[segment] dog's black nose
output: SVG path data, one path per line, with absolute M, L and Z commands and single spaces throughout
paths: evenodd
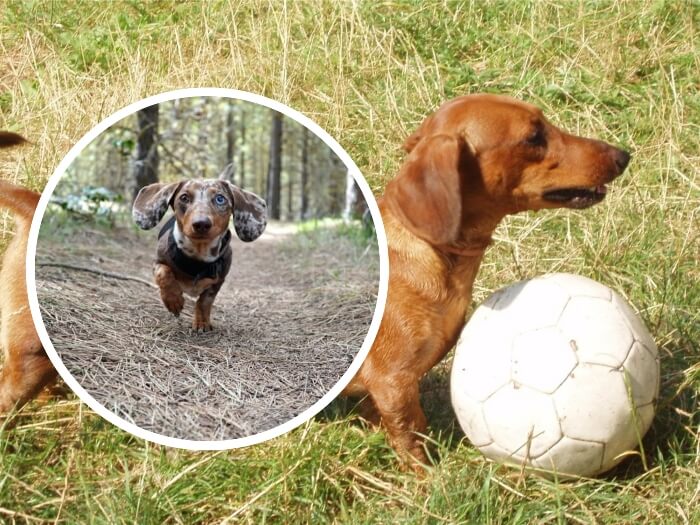
M 627 166 L 629 162 L 631 157 L 629 152 L 619 149 L 615 149 L 614 154 L 614 159 L 615 163 L 618 168 L 620 173 L 624 171 Z
M 207 218 L 200 218 L 192 221 L 192 226 L 193 230 L 197 233 L 205 233 L 209 231 L 212 225 L 211 219 Z

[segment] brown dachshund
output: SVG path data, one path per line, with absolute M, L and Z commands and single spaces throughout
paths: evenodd
M 56 379 L 57 375 L 43 348 L 35 329 L 29 308 L 25 276 L 25 265 L 27 245 L 30 226 L 40 195 L 24 188 L 19 187 L 4 181 L 0 181 L 0 206 L 9 209 L 15 214 L 16 226 L 16 233 L 6 250 L 0 275 L 0 303 L 2 344 L 4 351 L 4 363 L 0 376 L 0 415 L 23 405 Z M 0 132 L 0 147 L 7 147 L 24 142 L 23 138 L 18 135 L 7 132 Z
M 207 331 L 212 329 L 210 318 L 212 305 L 231 266 L 232 252 L 230 244 L 231 233 L 227 227 L 232 216 L 237 235 L 242 240 L 248 242 L 255 240 L 263 233 L 266 225 L 266 204 L 263 199 L 224 180 L 199 180 L 152 184 L 141 189 L 134 202 L 133 218 L 142 229 L 151 229 L 159 222 L 170 206 L 176 214 L 168 220 L 160 231 L 154 275 L 164 306 L 177 317 L 184 307 L 183 293 L 197 297 L 192 327 L 196 331 Z
M 419 401 L 419 380 L 454 346 L 465 323 L 474 280 L 493 231 L 504 216 L 527 210 L 564 207 L 582 209 L 604 200 L 607 184 L 624 171 L 631 155 L 603 142 L 570 135 L 549 123 L 537 107 L 507 97 L 491 95 L 469 95 L 449 101 L 426 119 L 404 145 L 408 155 L 397 177 L 389 183 L 379 203 L 388 242 L 390 267 L 388 299 L 379 332 L 367 359 L 344 393 L 353 396 L 366 396 L 361 409 L 367 420 L 385 426 L 391 444 L 403 458 L 416 465 L 427 460 L 421 436 L 426 430 L 426 420 Z

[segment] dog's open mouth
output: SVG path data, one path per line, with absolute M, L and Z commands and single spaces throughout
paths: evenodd
M 607 190 L 605 184 L 593 187 L 585 188 L 570 188 L 548 191 L 543 194 L 543 198 L 548 201 L 558 203 L 563 206 L 580 209 L 589 207 L 602 201 L 605 197 Z

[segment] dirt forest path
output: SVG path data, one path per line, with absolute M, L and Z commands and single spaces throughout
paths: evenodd
M 157 290 L 143 283 L 68 268 L 47 266 L 43 263 L 60 263 L 127 275 L 151 282 L 156 232 L 138 232 L 128 229 L 63 228 L 40 236 L 37 251 L 37 291 L 45 326 L 59 355 L 72 375 L 98 402 L 127 421 L 159 434 L 190 440 L 216 440 L 238 438 L 268 430 L 296 416 L 321 398 L 342 376 L 361 347 L 373 315 L 378 287 L 379 263 L 375 240 L 366 245 L 328 228 L 300 234 L 291 223 L 271 223 L 262 238 L 246 244 L 233 237 L 233 266 L 213 306 L 214 331 L 196 334 L 190 330 L 194 301 L 187 300 L 183 314 L 177 319 L 162 306 Z

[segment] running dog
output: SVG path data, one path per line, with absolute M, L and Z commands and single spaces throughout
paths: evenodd
M 160 230 L 154 272 L 155 280 L 160 289 L 161 299 L 166 308 L 177 317 L 184 307 L 183 292 L 197 298 L 192 325 L 194 331 L 208 331 L 212 329 L 210 317 L 212 305 L 229 271 L 232 259 L 231 233 L 227 226 L 232 216 L 237 237 L 246 242 L 254 241 L 263 233 L 266 225 L 266 204 L 263 199 L 224 180 L 197 179 L 171 183 L 155 183 L 141 189 L 134 202 L 132 215 L 135 222 L 143 229 L 150 229 L 156 226 L 170 206 L 175 213 Z

